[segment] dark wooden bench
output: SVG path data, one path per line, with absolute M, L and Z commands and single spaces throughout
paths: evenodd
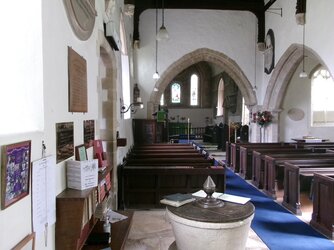
M 225 151 L 226 154 L 225 161 L 226 166 L 230 167 L 231 161 L 231 144 L 228 140 L 227 142 L 226 140 Z
M 311 151 L 311 149 L 296 149 L 294 145 L 277 144 L 273 144 L 271 145 L 264 145 L 266 146 L 260 145 L 244 145 L 240 146 L 240 173 L 239 171 L 240 176 L 241 176 L 246 179 L 252 179 L 253 173 L 253 167 L 252 163 L 253 159 L 253 152 L 256 151 L 278 152 L 289 152 L 293 150 L 302 151 Z
M 309 142 L 297 142 L 296 145 L 299 148 L 305 148 L 309 147 L 316 148 L 333 148 L 334 146 L 334 142 L 319 142 L 315 143 Z
M 264 160 L 264 180 L 263 191 L 269 196 L 275 199 L 276 199 L 276 184 L 277 178 L 276 180 L 277 175 L 278 167 L 284 167 L 284 162 L 291 160 L 298 159 L 302 159 L 300 160 L 306 159 L 322 159 L 320 158 L 327 159 L 334 159 L 334 154 L 332 153 L 295 153 L 293 154 L 271 154 L 265 155 Z
M 274 143 L 276 142 L 270 143 L 252 143 L 248 142 L 246 143 L 231 143 L 230 148 L 230 168 L 234 170 L 234 172 L 240 172 L 240 146 L 247 146 L 252 147 L 250 146 L 266 147 L 276 145 L 282 145 L 280 146 L 289 145 L 293 143 L 286 143 L 282 142 Z
M 202 189 L 206 178 L 210 175 L 216 185 L 217 192 L 224 192 L 226 183 L 225 178 L 225 167 L 194 168 L 191 166 L 163 166 L 159 167 L 129 166 L 121 166 L 120 172 L 122 177 L 121 182 L 121 201 L 123 208 L 146 208 L 161 208 L 160 200 L 166 195 L 176 193 L 192 193 Z
M 188 149 L 180 148 L 168 148 L 162 149 L 158 148 L 156 149 L 133 149 L 129 152 L 132 153 L 155 153 L 176 152 L 182 153 L 193 152 L 199 152 L 201 151 L 194 149 L 196 148 L 186 148 Z
M 316 173 L 321 173 L 327 175 L 334 175 L 334 158 L 332 162 L 325 161 L 327 162 L 316 161 L 312 162 L 298 163 L 284 162 L 284 192 L 282 205 L 292 212 L 298 215 L 302 214 L 301 210 L 300 195 L 300 177 L 312 177 Z
M 189 148 L 193 148 L 194 147 L 190 144 L 181 144 L 175 143 L 171 144 L 164 143 L 160 144 L 150 144 L 136 145 L 132 148 L 135 149 L 158 149 L 177 148 L 181 148 L 185 149 Z
M 173 158 L 170 157 L 166 158 L 158 158 L 138 159 L 134 159 L 128 158 L 124 161 L 126 165 L 148 166 L 165 165 L 173 165 L 177 166 L 178 165 L 182 165 L 187 164 L 185 165 L 200 164 L 205 164 L 214 165 L 214 161 L 209 159 L 199 158 Z
M 315 151 L 321 153 L 325 152 L 327 151 L 322 149 L 304 148 L 291 148 L 291 149 L 284 147 L 280 148 L 258 149 L 253 149 L 252 156 L 252 161 L 251 165 L 252 169 L 252 176 L 251 178 L 254 185 L 261 189 L 263 188 L 264 178 L 264 156 L 267 154 L 276 154 L 274 153 L 280 154 L 284 153 L 288 154 L 292 154 L 298 152 L 306 153 L 307 152 L 313 152 Z
M 310 225 L 328 237 L 329 239 L 334 240 L 334 226 L 333 228 L 334 222 L 334 178 L 323 175 L 316 173 L 314 176 L 313 186 L 314 188 L 313 205 L 313 209 L 312 218 L 310 222 Z
M 178 152 L 167 152 L 162 153 L 131 153 L 127 155 L 127 159 L 147 159 L 162 158 L 166 158 L 170 157 L 175 159 L 176 158 L 182 158 L 187 159 L 185 158 L 203 159 L 205 156 L 197 152 L 180 153 Z

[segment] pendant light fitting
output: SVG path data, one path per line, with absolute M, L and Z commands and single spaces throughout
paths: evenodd
M 306 78 L 308 76 L 306 72 L 305 71 L 305 24 L 303 24 L 303 52 L 302 67 L 302 72 L 300 72 L 299 77 L 302 78 Z
M 162 24 L 160 28 L 158 34 L 157 32 L 156 39 L 159 41 L 167 40 L 169 39 L 169 35 L 167 30 L 164 24 L 164 0 L 162 0 Z
M 155 39 L 155 73 L 153 75 L 153 79 L 155 79 L 156 80 L 160 78 L 160 76 L 157 69 L 158 57 L 158 41 L 159 40 Z M 158 33 L 158 10 L 156 7 L 156 37 Z

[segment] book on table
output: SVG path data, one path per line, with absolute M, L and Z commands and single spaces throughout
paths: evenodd
M 174 207 L 178 207 L 191 202 L 195 200 L 195 196 L 194 198 L 191 194 L 187 194 L 175 193 L 177 194 L 173 194 L 164 196 L 162 200 L 160 200 L 160 203 L 167 205 L 174 206 Z

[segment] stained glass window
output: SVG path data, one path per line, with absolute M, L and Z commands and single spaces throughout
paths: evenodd
M 193 105 L 198 105 L 198 76 L 195 74 L 194 73 L 191 77 L 190 92 L 190 105 L 195 106 Z
M 181 101 L 181 88 L 180 84 L 176 83 L 173 83 L 171 87 L 171 91 L 172 103 L 180 103 Z

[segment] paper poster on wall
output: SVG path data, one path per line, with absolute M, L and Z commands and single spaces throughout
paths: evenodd
M 52 155 L 32 162 L 32 204 L 33 226 L 33 230 L 37 235 L 42 234 L 47 235 L 48 228 L 55 223 L 56 219 L 55 188 L 56 190 L 55 177 L 55 172 L 56 160 L 54 155 Z

